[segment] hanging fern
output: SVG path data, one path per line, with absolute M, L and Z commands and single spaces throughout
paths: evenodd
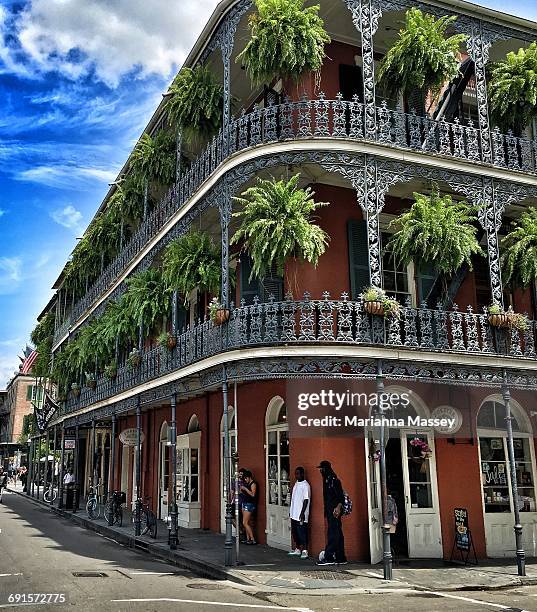
M 505 283 L 511 282 L 524 288 L 537 281 L 537 208 L 529 208 L 527 212 L 523 213 L 519 219 L 513 223 L 513 228 L 503 239 L 501 244 L 503 252 L 501 260 Z
M 397 40 L 382 60 L 377 77 L 379 83 L 390 97 L 396 97 L 400 91 L 407 95 L 416 90 L 430 90 L 436 98 L 442 86 L 457 75 L 459 70 L 458 54 L 460 45 L 467 37 L 462 34 L 447 37 L 447 30 L 456 21 L 456 17 L 442 17 L 438 19 L 415 8 L 411 8 L 406 13 L 404 26 L 399 32 Z
M 55 319 L 53 311 L 49 311 L 37 324 L 30 336 L 32 343 L 35 345 L 38 355 L 32 367 L 32 373 L 37 377 L 47 377 L 49 374 L 51 358 L 51 352 L 53 339 Z
M 171 122 L 180 127 L 184 139 L 188 142 L 212 137 L 218 131 L 222 124 L 223 102 L 223 86 L 217 83 L 213 74 L 207 66 L 198 66 L 194 68 L 183 68 L 175 78 L 169 90 L 170 96 L 167 107 Z
M 163 260 L 163 272 L 164 280 L 168 288 L 178 291 L 185 298 L 185 302 L 193 289 L 197 287 L 203 292 L 207 291 L 214 294 L 219 292 L 221 280 L 221 250 L 214 243 L 209 235 L 205 232 L 193 231 L 171 242 L 166 249 Z
M 503 61 L 496 63 L 491 69 L 489 81 L 489 100 L 493 122 L 504 131 L 511 129 L 519 136 L 525 127 L 537 114 L 537 43 L 533 42 L 526 50 L 522 48 L 516 53 L 510 52 Z
M 137 327 L 136 321 L 132 319 L 129 315 L 123 296 L 120 300 L 109 302 L 104 312 L 99 319 L 100 329 L 100 339 L 110 354 L 113 352 L 117 339 L 121 340 L 132 340 L 136 339 Z
M 249 19 L 251 37 L 245 48 L 237 57 L 237 61 L 242 63 L 255 86 L 272 82 L 275 77 L 298 79 L 306 70 L 319 73 L 325 57 L 325 47 L 331 40 L 324 27 L 324 21 L 318 16 L 319 5 L 304 8 L 304 0 L 255 0 L 256 10 Z
M 466 201 L 454 201 L 450 195 L 441 195 L 436 185 L 430 195 L 414 193 L 415 202 L 409 210 L 389 224 L 395 231 L 387 246 L 396 262 L 405 265 L 414 262 L 419 268 L 432 263 L 435 269 L 446 277 L 452 276 L 465 262 L 471 268 L 473 255 L 485 256 L 476 238 L 477 230 L 474 225 L 476 218 L 473 210 Z
M 156 183 L 160 185 L 169 185 L 174 182 L 176 163 L 176 143 L 174 138 L 170 131 L 161 130 L 153 137 L 146 133 L 141 137 L 134 150 L 131 156 L 130 169 L 133 174 L 139 177 L 143 177 L 151 183 Z
M 151 268 L 145 271 L 136 273 L 125 281 L 128 288 L 121 301 L 121 305 L 125 308 L 126 316 L 137 326 L 142 325 L 146 332 L 150 331 L 154 327 L 155 323 L 165 315 L 169 306 L 169 293 L 163 282 L 162 276 L 159 270 Z
M 298 189 L 300 175 L 296 174 L 289 181 L 258 179 L 256 185 L 246 190 L 241 196 L 234 199 L 243 206 L 243 210 L 233 215 L 242 218 L 241 226 L 231 239 L 232 244 L 244 241 L 244 247 L 252 259 L 253 263 L 250 280 L 255 277 L 263 278 L 275 263 L 279 274 L 283 276 L 286 261 L 290 257 L 306 260 L 316 266 L 319 258 L 325 251 L 329 237 L 312 219 L 313 212 L 328 203 L 315 202 L 311 188 Z

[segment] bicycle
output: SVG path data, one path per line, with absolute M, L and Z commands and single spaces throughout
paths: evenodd
M 99 482 L 95 488 L 92 484 L 90 487 L 89 495 L 86 506 L 86 510 L 89 518 L 93 520 L 99 519 L 101 508 L 99 502 L 99 490 L 103 485 Z
M 58 493 L 58 489 L 54 487 L 52 483 L 49 483 L 49 486 L 43 495 L 43 500 L 47 503 L 52 503 L 57 499 Z
M 114 491 L 107 501 L 105 506 L 104 513 L 105 519 L 110 526 L 116 524 L 121 527 L 122 526 L 123 516 L 122 504 L 125 503 L 126 497 L 124 492 Z
M 140 503 L 140 520 L 141 524 L 140 535 L 145 535 L 149 532 L 150 538 L 156 539 L 158 526 L 156 515 L 150 510 L 149 503 L 152 497 L 148 496 L 145 496 L 143 501 L 141 500 L 134 502 L 134 511 L 132 515 L 133 528 L 136 530 L 136 504 Z

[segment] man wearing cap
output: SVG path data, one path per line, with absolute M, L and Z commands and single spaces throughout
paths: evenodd
M 344 500 L 344 495 L 341 483 L 333 470 L 330 461 L 322 460 L 318 467 L 323 478 L 324 513 L 328 523 L 327 536 L 327 543 L 324 551 L 319 554 L 319 558 L 318 565 L 347 564 L 344 548 L 344 539 L 341 522 L 341 516 Z

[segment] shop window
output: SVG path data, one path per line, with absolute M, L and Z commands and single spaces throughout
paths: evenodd
M 410 502 L 412 508 L 433 508 L 431 472 L 430 460 L 422 457 L 419 451 L 419 447 L 411 444 L 411 441 L 417 438 L 428 444 L 428 437 L 425 435 L 407 434 L 408 477 L 410 494 Z
M 289 434 L 287 427 L 287 416 L 285 404 L 282 404 L 275 420 L 274 424 L 267 428 L 267 438 L 268 502 L 271 505 L 282 506 L 289 506 L 291 493 L 290 484 Z

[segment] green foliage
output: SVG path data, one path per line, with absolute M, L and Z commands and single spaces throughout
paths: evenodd
M 32 342 L 35 346 L 38 356 L 33 364 L 32 371 L 35 376 L 40 377 L 47 377 L 49 373 L 55 320 L 53 311 L 50 311 L 39 321 L 30 336 Z
M 32 343 L 36 346 L 42 342 L 53 336 L 54 332 L 54 315 L 53 311 L 49 311 L 37 324 L 32 332 L 30 336 Z
M 438 95 L 442 86 L 457 75 L 459 68 L 457 56 L 461 43 L 466 39 L 466 35 L 460 34 L 447 37 L 446 33 L 449 27 L 456 21 L 456 17 L 442 17 L 438 19 L 414 7 L 406 12 L 404 27 L 399 31 L 398 38 L 383 59 L 378 72 L 377 79 L 388 95 L 392 97 L 402 91 L 406 96 L 415 90 L 431 90 L 434 96 Z
M 187 142 L 199 139 L 209 138 L 217 132 L 222 124 L 223 104 L 223 87 L 216 80 L 210 69 L 206 66 L 197 66 L 195 69 L 184 68 L 178 73 L 169 89 L 169 93 L 173 94 L 169 99 L 167 106 L 170 120 L 181 129 L 183 137 Z
M 152 183 L 156 183 L 160 185 L 169 185 L 174 182 L 176 165 L 176 143 L 174 138 L 170 131 L 161 130 L 153 137 L 146 133 L 143 134 L 136 146 L 131 156 L 130 171 L 135 177 L 142 177 Z
M 279 274 L 283 276 L 286 260 L 290 257 L 306 260 L 316 266 L 319 258 L 325 251 L 329 237 L 312 219 L 312 215 L 315 210 L 329 204 L 316 202 L 313 198 L 314 193 L 308 188 L 304 190 L 298 188 L 300 175 L 296 174 L 289 181 L 258 179 L 256 185 L 246 190 L 241 197 L 233 198 L 243 206 L 243 210 L 233 214 L 242 219 L 241 225 L 231 240 L 232 244 L 244 240 L 244 247 L 253 261 L 251 278 L 257 277 L 263 278 L 275 262 Z
M 122 297 L 119 301 L 112 301 L 108 303 L 106 309 L 99 319 L 100 327 L 99 337 L 108 354 L 112 355 L 117 339 L 127 339 L 132 340 L 136 338 L 137 327 L 137 323 L 130 317 Z
M 410 210 L 404 213 L 389 225 L 396 230 L 387 246 L 392 252 L 394 258 L 398 263 L 406 265 L 413 261 L 418 267 L 428 264 L 434 264 L 435 269 L 446 276 L 452 276 L 465 262 L 471 267 L 471 258 L 474 254 L 483 256 L 484 254 L 476 238 L 477 230 L 474 226 L 475 218 L 474 210 L 464 201 L 454 201 L 450 195 L 441 196 L 436 185 L 430 195 L 414 193 L 415 201 Z
M 128 288 L 121 301 L 121 305 L 125 310 L 127 317 L 138 326 L 142 325 L 144 329 L 148 332 L 153 328 L 156 322 L 164 316 L 169 307 L 169 292 L 163 281 L 161 272 L 157 269 L 150 268 L 150 269 L 135 274 L 126 280 Z
M 371 286 L 362 291 L 361 297 L 364 302 L 380 302 L 383 306 L 385 316 L 389 316 L 400 317 L 401 305 L 396 299 L 390 298 L 382 288 Z
M 221 278 L 221 252 L 206 232 L 198 231 L 192 231 L 171 242 L 166 249 L 163 259 L 163 276 L 166 286 L 171 290 L 176 290 L 185 298 L 185 303 L 192 290 L 198 287 L 202 292 L 219 293 Z
M 23 445 L 27 445 L 28 437 L 36 435 L 38 433 L 36 420 L 33 412 L 23 416 L 23 420 L 22 429 L 17 441 L 18 444 Z
M 319 72 L 326 54 L 324 48 L 331 40 L 324 27 L 324 21 L 318 16 L 319 5 L 304 8 L 304 0 L 255 0 L 257 11 L 250 16 L 249 23 L 251 37 L 245 48 L 237 57 L 237 61 L 242 63 L 255 86 L 270 82 L 277 77 L 297 79 L 306 71 Z
M 526 50 L 522 48 L 516 53 L 510 52 L 503 61 L 497 63 L 492 67 L 489 80 L 489 100 L 492 119 L 494 123 L 504 131 L 512 129 L 516 135 L 520 135 L 525 126 L 537 115 L 537 43 L 533 42 Z
M 506 283 L 511 282 L 516 285 L 524 288 L 537 280 L 537 208 L 529 208 L 518 220 L 513 223 L 513 229 L 503 238 L 501 245 L 503 253 L 501 259 L 504 279 Z
M 115 200 L 120 210 L 121 218 L 131 226 L 135 227 L 143 220 L 144 206 L 144 182 L 143 178 L 130 172 L 115 193 L 117 199 Z

